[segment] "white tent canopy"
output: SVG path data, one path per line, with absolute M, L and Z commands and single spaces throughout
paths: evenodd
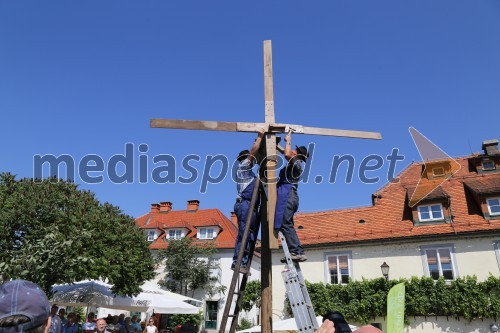
M 152 312 L 170 314 L 198 314 L 201 309 L 185 302 L 187 300 L 202 302 L 200 301 L 159 289 L 147 289 L 134 297 L 124 297 L 114 295 L 111 291 L 111 286 L 101 281 L 83 281 L 73 284 L 58 285 L 53 287 L 53 296 L 50 302 L 65 306 L 91 306 L 130 311 L 137 311 L 150 313 Z

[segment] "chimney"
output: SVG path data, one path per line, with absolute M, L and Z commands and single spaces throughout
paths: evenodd
M 485 155 L 496 155 L 500 154 L 499 150 L 498 149 L 498 145 L 499 141 L 496 139 L 491 139 L 493 140 L 489 140 L 483 141 L 482 145 L 482 149 L 483 149 Z
M 230 215 L 231 213 L 231 222 L 237 226 L 238 226 L 238 224 L 237 217 L 235 212 L 231 212 Z
M 150 205 L 152 206 L 151 207 L 150 214 L 156 214 L 160 212 L 160 204 L 154 203 Z
M 188 200 L 187 205 L 187 211 L 196 211 L 198 210 L 200 201 L 198 200 Z
M 165 213 L 170 212 L 168 211 L 172 210 L 172 203 L 170 202 L 160 202 L 160 212 Z

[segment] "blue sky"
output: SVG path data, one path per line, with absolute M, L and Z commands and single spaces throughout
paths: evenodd
M 170 153 L 178 161 L 177 176 L 187 176 L 179 162 L 188 154 L 208 155 L 223 154 L 234 158 L 239 151 L 252 145 L 254 135 L 246 133 L 177 131 L 149 128 L 149 118 L 163 118 L 263 122 L 264 116 L 262 43 L 266 39 L 272 39 L 273 53 L 276 121 L 329 128 L 380 131 L 384 139 L 379 141 L 298 135 L 293 137 L 293 144 L 316 143 L 311 170 L 312 179 L 319 174 L 328 179 L 334 155 L 352 154 L 356 160 L 356 172 L 362 159 L 370 154 L 389 155 L 394 147 L 406 158 L 396 166 L 397 172 L 420 158 L 407 129 L 412 125 L 452 157 L 480 151 L 482 140 L 499 138 L 500 97 L 500 2 L 496 1 L 253 1 L 110 1 L 0 1 L 0 112 L 3 121 L 0 136 L 0 171 L 8 171 L 23 177 L 33 177 L 33 156 L 37 154 L 70 154 L 78 162 L 86 154 L 97 154 L 106 161 L 114 154 L 125 154 L 125 143 L 147 144 L 151 173 L 153 156 Z M 172 201 L 175 209 L 184 209 L 188 199 L 199 199 L 203 208 L 218 208 L 228 216 L 234 202 L 235 186 L 229 176 L 218 185 L 209 185 L 206 193 L 200 193 L 200 183 L 139 184 L 137 175 L 133 184 L 113 184 L 105 177 L 101 184 L 86 184 L 77 179 L 82 188 L 94 191 L 100 200 L 113 203 L 132 216 L 145 214 L 153 202 Z M 352 183 L 345 184 L 345 169 L 340 168 L 335 184 L 310 182 L 299 187 L 300 211 L 307 212 L 371 204 L 370 195 L 387 182 L 388 161 L 379 170 L 368 175 L 381 177 L 375 184 L 363 184 L 355 177 Z M 204 164 L 194 163 L 200 174 Z M 139 161 L 137 148 L 134 163 Z

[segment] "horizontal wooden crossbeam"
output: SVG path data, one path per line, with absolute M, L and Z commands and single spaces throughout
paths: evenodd
M 150 128 L 162 128 L 175 129 L 198 130 L 222 131 L 239 132 L 257 132 L 264 127 L 266 132 L 279 134 L 288 132 L 291 128 L 295 134 L 304 134 L 330 136 L 347 137 L 365 139 L 374 139 L 378 140 L 382 138 L 381 134 L 378 132 L 358 131 L 338 129 L 323 128 L 302 126 L 303 125 L 283 124 L 253 123 L 247 122 L 231 122 L 211 121 L 189 120 L 165 119 L 151 119 Z

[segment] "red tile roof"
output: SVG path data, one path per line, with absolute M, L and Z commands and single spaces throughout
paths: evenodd
M 234 248 L 235 241 L 237 234 L 237 226 L 217 209 L 199 209 L 195 211 L 177 210 L 171 210 L 167 212 L 149 213 L 135 219 L 137 225 L 143 229 L 159 229 L 161 232 L 160 236 L 150 244 L 150 249 L 163 249 L 167 247 L 168 243 L 165 239 L 165 230 L 171 228 L 184 228 L 188 229 L 187 236 L 193 238 L 197 243 L 202 244 L 208 242 L 205 240 L 197 240 L 196 236 L 197 232 L 197 227 L 216 226 L 221 228 L 215 240 L 216 247 L 220 249 L 229 248 Z
M 295 215 L 295 227 L 302 244 L 306 246 L 318 246 L 335 243 L 376 241 L 415 238 L 424 236 L 447 235 L 466 233 L 500 231 L 500 220 L 485 220 L 480 209 L 469 191 L 465 189 L 464 182 L 472 182 L 480 185 L 484 188 L 498 188 L 500 184 L 500 174 L 477 174 L 475 170 L 469 170 L 468 158 L 477 156 L 473 155 L 455 160 L 461 164 L 461 169 L 455 174 L 441 184 L 440 189 L 436 190 L 432 195 L 446 193 L 450 200 L 453 219 L 453 223 L 434 224 L 414 226 L 412 218 L 412 211 L 408 204 L 407 191 L 412 192 L 418 183 L 423 169 L 421 163 L 413 163 L 399 175 L 399 182 L 390 182 L 374 195 L 376 203 L 372 206 L 311 213 L 303 213 Z

